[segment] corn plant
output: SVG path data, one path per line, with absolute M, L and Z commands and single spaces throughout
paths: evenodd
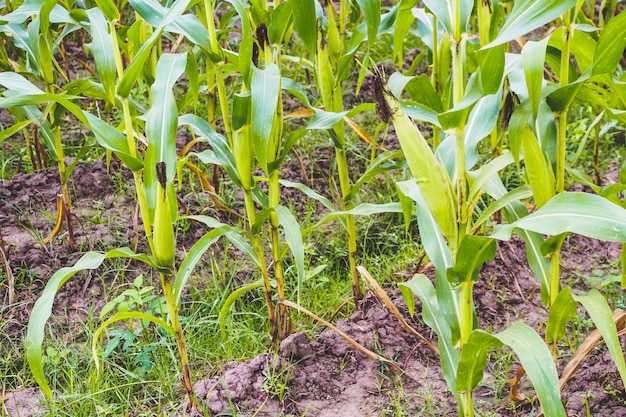
M 481 139 L 492 135 L 499 116 L 505 78 L 520 73 L 518 57 L 504 55 L 504 44 L 562 15 L 568 15 L 575 2 L 516 2 L 501 28 L 493 31 L 498 22 L 491 17 L 483 4 L 476 7 L 480 48 L 472 57 L 467 36 L 474 2 L 453 1 L 448 3 L 424 2 L 428 9 L 415 14 L 431 30 L 428 41 L 432 51 L 439 53 L 433 60 L 434 82 L 428 86 L 423 77 L 406 77 L 395 74 L 389 81 L 391 89 L 386 86 L 381 76 L 377 76 L 377 97 L 379 114 L 383 120 L 393 123 L 414 180 L 398 183 L 402 192 L 418 204 L 418 222 L 425 249 L 436 268 L 436 289 L 423 274 L 401 286 L 411 309 L 414 293 L 422 302 L 424 319 L 438 334 L 442 365 L 448 384 L 459 400 L 461 414 L 469 416 L 474 414 L 472 394 L 481 378 L 488 348 L 507 344 L 515 350 L 535 387 L 540 401 L 547 415 L 566 415 L 560 400 L 556 369 L 549 349 L 538 334 L 520 321 L 497 335 L 490 335 L 476 328 L 472 293 L 481 265 L 495 255 L 495 238 L 500 232 L 490 238 L 476 235 L 487 216 L 500 208 L 506 208 L 510 219 L 524 218 L 512 224 L 522 224 L 535 215 L 527 216 L 512 200 L 534 196 L 539 205 L 547 203 L 560 208 L 562 200 L 550 200 L 564 180 L 550 181 L 550 166 L 538 171 L 536 160 L 546 159 L 533 137 L 535 130 L 526 125 L 528 117 L 522 122 L 523 132 L 511 129 L 510 138 L 512 148 L 524 140 L 524 156 L 532 186 L 506 193 L 496 173 L 513 161 L 509 154 L 503 155 L 473 172 L 468 172 L 477 162 L 476 147 Z M 534 55 L 535 43 L 529 43 L 521 53 L 528 87 L 527 100 L 519 108 L 532 108 L 535 115 L 544 112 L 543 122 L 529 125 L 540 127 L 552 124 L 547 104 L 539 104 L 541 81 L 543 58 Z M 542 227 L 525 228 L 523 237 L 528 246 L 529 262 L 542 281 L 545 294 L 557 269 L 547 267 L 540 251 Z M 434 137 L 435 154 L 408 116 L 432 123 L 436 133 L 440 127 L 444 132 Z M 605 301 L 597 319 L 608 340 L 616 340 L 616 329 Z M 498 200 L 474 222 L 474 201 L 484 190 Z M 565 318 L 556 309 L 547 341 L 563 336 Z M 396 98 L 405 87 L 418 101 L 418 106 L 402 106 Z M 465 67 L 471 57 L 476 60 L 477 70 L 468 79 Z M 585 305 L 596 293 L 576 298 Z M 538 187 L 551 188 L 551 194 L 541 194 Z M 617 239 L 616 234 L 603 234 L 601 239 Z M 624 359 L 614 355 L 619 368 Z M 443 95 L 438 99 L 438 88 L 443 88 Z M 560 162 L 556 172 L 564 172 Z M 562 296 L 573 305 L 572 297 Z M 552 246 L 563 241 L 551 240 Z M 620 346 L 611 347 L 616 354 Z M 441 65 L 450 62 L 450 69 Z M 417 90 L 416 85 L 428 87 Z
M 18 61 L 6 60 L 15 70 L 32 74 L 33 80 L 42 85 L 46 94 L 73 94 L 76 87 L 68 78 L 54 56 L 59 51 L 64 38 L 80 27 L 65 8 L 55 2 L 25 2 L 16 9 L 2 17 L 3 23 L 0 27 L 0 32 L 10 35 L 19 49 Z M 43 168 L 45 157 L 41 151 L 39 139 L 40 133 L 46 150 L 53 156 L 58 169 L 61 188 L 57 203 L 56 223 L 49 237 L 44 240 L 46 244 L 61 231 L 63 221 L 66 221 L 69 247 L 75 246 L 71 218 L 71 202 L 68 183 L 74 164 L 66 166 L 65 153 L 60 131 L 65 112 L 63 107 L 54 102 L 49 102 L 42 112 L 35 104 L 11 107 L 18 123 L 13 129 L 22 131 L 33 167 Z M 10 70 L 1 84 L 10 91 L 4 94 L 25 94 L 26 92 L 16 92 L 12 85 Z M 31 134 L 26 127 L 31 124 L 38 128 Z
M 164 28 L 184 13 L 189 2 L 179 2 L 159 19 L 150 37 L 125 65 L 116 31 L 116 24 L 121 16 L 113 3 L 103 2 L 100 9 L 91 9 L 84 12 L 87 19 L 83 22 L 92 36 L 91 50 L 98 69 L 97 73 L 104 96 L 109 104 L 121 107 L 124 120 L 120 128 L 126 135 L 97 117 L 82 110 L 65 96 L 43 92 L 14 73 L 12 88 L 20 87 L 28 92 L 3 98 L 2 105 L 8 107 L 25 104 L 29 105 L 48 102 L 60 104 L 91 130 L 100 144 L 117 155 L 124 164 L 133 171 L 137 196 L 147 242 L 151 255 L 138 254 L 127 248 L 113 249 L 106 253 L 88 252 L 72 267 L 63 268 L 53 275 L 33 309 L 27 334 L 26 347 L 29 364 L 36 380 L 48 398 L 52 399 L 52 392 L 47 384 L 43 370 L 42 344 L 45 324 L 50 314 L 55 294 L 66 281 L 79 271 L 96 268 L 108 257 L 125 257 L 142 261 L 159 273 L 161 285 L 168 311 L 169 323 L 153 315 L 135 311 L 118 313 L 103 323 L 94 338 L 94 357 L 99 370 L 96 352 L 97 337 L 107 326 L 120 320 L 139 319 L 151 321 L 162 327 L 175 337 L 179 352 L 185 389 L 192 396 L 191 380 L 183 331 L 179 318 L 180 295 L 190 273 L 187 268 L 176 269 L 174 260 L 176 247 L 174 227 L 178 214 L 174 185 L 176 161 L 175 136 L 178 125 L 178 111 L 172 89 L 176 81 L 184 71 L 191 54 L 163 54 L 158 60 L 154 74 L 155 80 L 150 89 L 151 106 L 144 116 L 145 125 L 140 131 L 136 109 L 131 106 L 134 85 L 141 75 L 144 64 L 152 55 L 152 51 Z M 136 137 L 143 131 L 148 145 L 142 155 Z M 231 230 L 219 229 L 211 237 L 215 240 Z M 188 257 L 200 256 L 193 249 Z

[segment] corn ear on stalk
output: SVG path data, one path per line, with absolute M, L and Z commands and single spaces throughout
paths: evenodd
M 383 81 L 382 75 L 379 73 L 375 75 L 374 93 L 376 98 L 378 115 L 383 121 L 393 124 L 407 162 L 428 207 L 438 225 L 449 242 L 457 240 L 458 236 L 456 209 L 456 200 L 448 174 L 443 165 L 438 162 L 428 143 L 414 123 L 409 117 Z
M 156 202 L 153 226 L 154 257 L 158 265 L 164 267 L 169 267 L 173 263 L 175 255 L 175 245 L 174 226 L 169 201 L 167 196 L 166 187 L 167 183 L 166 178 L 166 166 L 164 162 L 160 162 L 156 164 L 157 184 Z

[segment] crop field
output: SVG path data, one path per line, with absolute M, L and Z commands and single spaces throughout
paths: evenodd
M 615 0 L 0 0 L 0 416 L 306 416 L 310 417 L 411 416 L 622 416 L 626 405 L 626 3 Z

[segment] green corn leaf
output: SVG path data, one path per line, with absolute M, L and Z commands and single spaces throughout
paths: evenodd
M 446 315 L 445 319 L 450 327 L 453 337 L 452 343 L 456 343 L 459 338 L 459 304 L 458 297 L 451 287 L 447 278 L 446 272 L 454 264 L 451 253 L 446 240 L 437 223 L 431 213 L 415 181 L 409 180 L 396 183 L 401 192 L 409 198 L 416 202 L 417 206 L 417 220 L 420 236 L 423 236 L 422 242 L 425 251 L 436 270 L 436 289 L 437 295 L 441 308 L 445 311 L 451 313 Z
M 368 44 L 370 48 L 376 40 L 381 19 L 381 9 L 380 11 L 381 4 L 381 0 L 356 0 L 357 4 L 358 4 L 367 26 L 368 40 Z
M 1 143 L 5 140 L 18 132 L 33 122 L 33 120 L 26 120 L 17 123 L 7 128 L 0 131 L 0 143 Z
M 87 252 L 78 260 L 74 266 L 61 268 L 50 278 L 41 296 L 34 304 L 29 320 L 26 337 L 24 344 L 28 363 L 34 378 L 48 399 L 53 400 L 52 392 L 46 380 L 43 367 L 43 354 L 42 347 L 46 324 L 51 314 L 55 296 L 62 286 L 73 276 L 77 273 L 85 270 L 98 268 L 105 259 L 116 258 L 128 258 L 143 262 L 155 269 L 159 269 L 152 258 L 144 254 L 137 254 L 128 248 L 112 249 L 105 254 L 97 252 Z
M 516 228 L 552 235 L 570 232 L 597 239 L 618 242 L 626 242 L 626 210 L 602 197 L 579 192 L 564 192 L 555 196 L 539 210 L 511 224 L 497 226 L 491 237 L 503 240 L 510 239 L 512 232 Z
M 533 194 L 537 207 L 541 207 L 549 201 L 554 195 L 556 191 L 554 174 L 551 165 L 546 159 L 531 129 L 527 127 L 524 132 L 523 141 L 523 145 L 526 168 L 526 172 L 529 184 L 533 190 Z
M 532 232 L 522 229 L 517 232 L 524 242 L 526 247 L 526 254 L 529 266 L 541 283 L 541 294 L 542 300 L 546 305 L 549 300 L 550 277 L 549 273 L 550 269 L 550 263 L 541 252 L 541 246 L 544 240 L 542 236 L 539 232 Z M 481 188 L 493 198 L 497 200 L 503 197 L 507 192 L 497 172 L 496 170 L 492 175 L 487 176 Z M 521 201 L 511 200 L 505 207 L 507 220 L 512 223 L 521 219 L 528 215 L 528 211 L 525 205 Z M 482 168 L 476 173 L 478 178 L 482 177 L 481 172 Z
M 368 181 L 379 174 L 386 172 L 392 169 L 397 169 L 406 166 L 406 164 L 404 160 L 402 151 L 385 151 L 377 156 L 375 160 L 370 163 L 363 174 L 352 186 L 350 191 L 344 199 L 347 201 L 351 201 L 360 191 L 362 186 Z
M 285 240 L 291 251 L 296 267 L 296 271 L 298 279 L 297 293 L 298 303 L 300 302 L 300 295 L 301 289 L 305 276 L 305 254 L 301 228 L 297 220 L 291 211 L 285 207 L 280 205 L 275 208 L 279 223 L 283 230 Z
M 119 21 L 120 17 L 119 11 L 115 5 L 112 0 L 96 0 L 96 3 L 100 11 L 109 22 Z
M 576 98 L 587 80 L 588 75 L 584 75 L 574 82 L 562 87 L 552 90 L 547 97 L 547 102 L 553 112 L 562 112 L 568 109 Z
M 187 284 L 195 267 L 207 250 L 222 237 L 231 234 L 241 235 L 241 231 L 226 225 L 223 225 L 208 232 L 194 243 L 177 270 L 173 288 L 174 298 L 177 307 L 180 307 L 180 301 L 183 291 Z M 251 260 L 258 264 L 258 259 L 255 255 Z M 240 243 L 242 241 L 235 238 L 234 242 Z M 249 244 L 245 248 L 249 251 Z
M 241 186 L 235 163 L 234 156 L 226 138 L 213 130 L 207 121 L 195 115 L 189 114 L 179 116 L 179 126 L 188 126 L 193 131 L 195 135 L 206 138 L 213 151 L 211 154 L 219 159 L 221 165 L 225 167 L 228 173 L 230 178 L 237 187 Z M 196 156 L 205 163 L 210 162 L 203 158 L 203 153 L 197 153 Z
M 545 415 L 557 417 L 565 417 L 566 413 L 560 399 L 560 394 L 558 386 L 558 376 L 551 353 L 546 345 L 538 334 L 528 326 L 521 322 L 517 322 L 494 336 L 480 330 L 474 330 L 463 348 L 459 362 L 459 370 L 456 385 L 457 391 L 470 392 L 474 390 L 482 379 L 487 350 L 500 346 L 504 344 L 512 348 L 519 358 L 534 387 Z
M 592 289 L 591 291 L 573 296 L 574 300 L 582 304 L 599 331 L 603 338 L 614 362 L 618 370 L 623 383 L 626 383 L 626 364 L 614 320 L 609 306 L 606 299 L 598 290 Z
M 138 172 L 142 170 L 144 166 L 143 162 L 139 159 L 131 155 L 128 145 L 127 138 L 113 127 L 90 113 L 85 112 L 85 116 L 88 121 L 92 131 L 99 145 L 115 153 L 126 166 L 134 172 Z
M 132 170 L 137 172 L 143 168 L 143 162 L 135 157 L 131 156 L 126 138 L 114 128 L 110 126 L 95 116 L 82 110 L 69 99 L 75 98 L 66 95 L 50 94 L 44 93 L 21 76 L 15 73 L 5 72 L 0 75 L 0 84 L 12 89 L 5 93 L 11 93 L 11 97 L 0 98 L 0 107 L 13 107 L 17 106 L 31 119 L 39 126 L 50 149 L 54 152 L 54 137 L 48 122 L 41 122 L 41 112 L 33 105 L 52 102 L 56 102 L 69 111 L 86 126 L 91 129 L 100 145 L 114 152 Z
M 400 67 L 404 60 L 404 43 L 407 38 L 412 25 L 415 19 L 411 11 L 417 4 L 417 0 L 400 0 L 399 5 L 398 14 L 395 22 L 393 34 L 393 59 L 398 65 Z
M 99 326 L 94 333 L 92 341 L 92 357 L 94 360 L 95 366 L 98 373 L 100 372 L 100 367 L 97 348 L 101 334 L 107 327 L 116 322 L 124 320 L 124 321 L 136 319 L 149 321 L 159 326 L 168 332 L 172 336 L 176 337 L 176 333 L 172 327 L 163 320 L 153 315 L 137 311 L 133 311 L 129 312 L 119 312 Z
M 27 0 L 20 5 L 16 10 L 0 17 L 0 21 L 4 21 L 9 23 L 22 24 L 28 19 L 39 14 L 41 11 L 44 1 L 40 0 Z M 50 23 L 71 23 L 75 24 L 77 23 L 71 16 L 67 10 L 59 4 L 55 4 L 49 12 L 48 18 Z
M 284 43 L 286 37 L 291 35 L 293 19 L 293 13 L 292 9 L 293 3 L 289 1 L 280 3 L 273 11 L 272 14 L 271 21 L 268 27 L 268 37 L 271 44 L 279 45 Z
M 505 208 L 515 201 L 520 201 L 532 197 L 533 195 L 532 189 L 527 184 L 514 189 L 508 192 L 500 198 L 490 204 L 481 214 L 478 219 L 474 222 L 473 227 L 475 228 L 480 226 L 493 216 L 497 212 Z
M 348 215 L 359 216 L 370 216 L 375 214 L 388 213 L 402 213 L 402 206 L 398 203 L 387 203 L 383 204 L 363 203 L 347 211 L 335 211 L 328 214 L 321 218 L 311 229 L 315 229 L 331 220 L 344 217 Z
M 298 35 L 302 40 L 310 55 L 314 56 L 317 49 L 317 30 L 318 26 L 314 0 L 288 0 L 292 3 L 292 7 L 294 18 L 295 28 Z
M 165 26 L 165 31 L 172 33 L 185 35 L 192 43 L 198 46 L 213 59 L 219 58 L 219 51 L 213 51 L 210 44 L 208 31 L 194 14 L 185 14 L 169 22 Z M 135 11 L 147 22 L 154 27 L 159 27 L 162 21 L 167 14 L 169 9 L 161 5 L 158 1 L 152 0 L 128 0 Z
M 151 54 L 152 48 L 160 37 L 166 25 L 171 23 L 180 18 L 186 9 L 190 0 L 179 0 L 173 4 L 161 20 L 158 26 L 156 26 L 153 32 L 146 42 L 144 42 L 133 58 L 131 62 L 125 71 L 117 86 L 117 93 L 123 98 L 128 97 L 132 88 L 140 74 L 144 69 L 144 65 Z
M 251 30 L 251 24 L 248 12 L 247 3 L 242 0 L 226 0 L 231 3 L 237 12 L 241 21 L 241 41 L 239 47 L 238 58 L 238 68 L 245 84 L 249 88 L 250 86 L 250 74 L 252 65 L 253 43 L 253 38 Z
M 497 93 L 493 94 L 487 95 L 478 100 L 472 109 L 468 117 L 464 132 L 466 156 L 466 169 L 470 169 L 475 165 L 479 158 L 477 147 L 481 140 L 488 136 L 495 127 L 498 119 L 502 94 L 500 89 Z
M 448 33 L 453 34 L 454 32 L 454 12 L 455 8 L 454 6 L 455 0 L 425 0 L 424 3 L 429 10 L 435 15 L 445 28 Z M 469 0 L 463 0 L 459 2 L 461 9 L 461 31 L 465 33 L 473 7 L 475 1 Z
M 560 291 L 550 309 L 548 319 L 545 338 L 547 343 L 559 342 L 566 334 L 566 326 L 572 319 L 576 317 L 576 311 L 578 304 L 572 296 L 570 288 L 567 287 Z
M 414 120 L 426 122 L 436 127 L 441 128 L 437 112 L 425 106 L 418 104 L 409 103 L 400 101 L 400 103 L 405 112 Z
M 494 94 L 501 90 L 505 67 L 505 45 L 501 45 L 487 49 L 482 49 L 476 52 L 476 56 L 480 72 L 482 87 L 484 94 Z
M 569 43 L 570 51 L 574 57 L 581 73 L 586 73 L 591 65 L 593 64 L 594 54 L 597 48 L 597 42 L 593 35 L 578 29 L 580 29 L 580 25 L 576 25 L 572 32 L 571 39 Z M 553 33 L 548 44 L 549 47 L 553 47 L 559 50 L 562 50 L 563 33 L 563 27 L 558 27 Z
M 531 31 L 540 27 L 554 20 L 576 5 L 576 0 L 518 0 L 515 1 L 511 12 L 506 19 L 497 37 L 489 44 L 484 47 L 485 49 L 508 42 Z
M 467 84 L 463 98 L 455 107 L 439 115 L 439 120 L 443 129 L 448 130 L 458 128 L 464 125 L 466 120 L 467 114 L 472 106 L 478 101 L 484 97 L 484 93 L 482 87 L 481 77 L 479 72 L 475 72 L 470 77 Z
M 309 197 L 315 200 L 320 202 L 325 207 L 331 211 L 337 211 L 335 205 L 327 198 L 321 195 L 314 190 L 307 186 L 301 183 L 297 183 L 286 180 L 279 180 L 280 184 L 285 187 L 292 188 L 296 189 L 302 192 Z
M 404 283 L 400 283 L 399 287 L 411 314 L 414 314 L 415 308 L 414 296 L 418 297 L 422 304 L 422 317 L 424 321 L 430 328 L 434 330 L 438 338 L 438 344 L 443 373 L 450 389 L 460 403 L 459 393 L 455 390 L 459 361 L 459 351 L 452 346 L 452 332 L 445 317 L 453 312 L 440 308 L 435 290 L 429 279 L 424 274 L 417 274 L 409 281 Z
M 117 73 L 115 61 L 115 52 L 113 49 L 113 41 L 111 35 L 107 30 L 108 25 L 101 11 L 97 7 L 86 11 L 90 21 L 89 30 L 92 37 L 92 42 L 85 45 L 91 50 L 94 57 L 96 74 L 101 82 L 106 94 L 107 100 L 110 104 L 116 104 L 115 92 L 115 88 L 117 80 Z
M 473 330 L 461 351 L 456 382 L 456 390 L 460 392 L 473 392 L 483 378 L 484 369 L 486 365 L 488 351 L 493 348 L 498 348 L 502 346 L 502 342 L 490 334 L 480 330 Z
M 614 70 L 622 56 L 626 47 L 626 13 L 622 12 L 610 20 L 603 29 L 599 39 L 593 60 L 593 67 L 592 71 L 594 75 L 608 73 Z
M 29 35 L 25 28 L 21 25 L 16 23 L 11 23 L 4 25 L 0 25 L 0 32 L 5 32 L 11 35 L 14 41 L 15 46 L 20 49 L 26 52 L 28 62 L 37 62 L 36 51 L 32 47 L 29 39 Z
M 145 187 L 150 190 L 154 184 L 155 167 L 157 162 L 165 162 L 167 169 L 167 182 L 170 183 L 174 179 L 176 160 L 176 133 L 178 125 L 178 111 L 175 98 L 172 90 L 177 80 L 184 72 L 186 65 L 187 58 L 186 54 L 163 54 L 157 64 L 156 79 L 151 88 L 152 105 L 145 115 L 146 123 L 145 131 L 148 142 L 148 147 L 146 152 L 145 161 L 147 168 L 144 173 L 145 177 Z
M 233 304 L 240 298 L 248 292 L 252 291 L 263 286 L 263 282 L 259 280 L 251 284 L 249 284 L 239 288 L 231 293 L 226 299 L 221 309 L 220 308 L 219 318 L 220 334 L 224 342 L 226 342 L 226 320 L 229 312 Z
M 543 153 L 549 161 L 553 169 L 556 165 L 557 153 L 557 129 L 555 116 L 550 107 L 545 100 L 542 100 L 539 105 L 537 118 L 535 125 L 535 133 L 538 139 Z
M 506 152 L 483 165 L 478 169 L 474 171 L 469 171 L 468 174 L 471 179 L 470 186 L 470 192 L 468 196 L 468 200 L 475 200 L 482 191 L 484 185 L 492 176 L 497 175 L 499 171 L 503 170 L 514 162 L 511 152 Z
M 509 124 L 509 144 L 511 153 L 516 163 L 519 164 L 524 133 L 529 124 L 529 120 L 531 116 L 530 101 L 526 101 L 516 108 L 511 117 Z
M 278 102 L 281 98 L 281 77 L 279 68 L 271 62 L 264 70 L 260 70 L 254 67 L 252 71 L 251 92 L 251 132 L 254 151 L 260 166 L 268 174 L 268 163 L 273 161 L 275 155 L 269 155 L 270 151 L 269 147 L 271 137 L 275 132 L 275 117 L 278 107 Z
M 453 265 L 452 255 L 439 226 L 430 212 L 419 188 L 415 181 L 411 180 L 396 182 L 397 186 L 404 195 L 416 202 L 418 209 L 418 225 L 422 239 L 425 250 L 429 258 L 437 270 L 445 271 Z
M 388 86 L 392 92 L 396 97 L 400 97 L 404 89 L 415 102 L 438 112 L 443 112 L 443 106 L 438 93 L 434 88 L 430 79 L 425 73 L 417 76 L 405 76 L 399 72 L 395 72 L 388 78 Z
M 375 106 L 371 103 L 363 103 L 347 111 L 339 112 L 333 112 L 315 109 L 315 115 L 311 118 L 310 122 L 307 126 L 307 130 L 326 130 L 331 129 L 345 117 L 351 118 L 355 115 L 367 111 L 371 111 L 375 110 Z
M 552 355 L 546 344 L 534 330 L 522 322 L 517 322 L 494 336 L 501 342 L 511 347 L 518 357 L 534 387 L 545 415 L 555 417 L 566 417 L 566 413 L 561 400 L 557 372 Z
M 522 50 L 522 63 L 529 95 L 529 99 L 533 116 L 535 118 L 537 117 L 538 109 L 541 96 L 547 43 L 551 39 L 548 37 L 539 42 L 530 41 L 525 44 Z
M 457 287 L 463 283 L 476 282 L 478 279 L 478 275 L 484 263 L 494 258 L 496 253 L 496 241 L 492 238 L 467 234 L 463 238 L 460 244 L 456 259 L 455 265 L 447 270 L 447 277 L 452 287 Z

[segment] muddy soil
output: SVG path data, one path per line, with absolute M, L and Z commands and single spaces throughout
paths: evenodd
M 339 328 L 367 348 L 397 363 L 406 373 L 401 375 L 383 364 L 366 358 L 333 331 L 320 328 L 320 332 L 310 335 L 296 333 L 282 343 L 278 351 L 270 351 L 249 361 L 228 363 L 212 379 L 195 382 L 196 392 L 212 415 L 308 416 L 312 417 L 408 415 L 441 416 L 455 415 L 455 404 L 443 378 L 437 355 L 426 345 L 404 330 L 397 320 L 375 296 L 369 294 L 350 317 L 336 323 Z M 0 186 L 0 226 L 12 269 L 18 280 L 17 303 L 6 306 L 6 286 L 3 281 L 0 292 L 3 301 L 2 318 L 8 323 L 4 333 L 13 340 L 3 340 L 3 344 L 15 344 L 22 337 L 32 303 L 40 293 L 47 279 L 56 269 L 74 262 L 82 251 L 131 244 L 134 237 L 134 209 L 130 174 L 117 166 L 110 167 L 109 176 L 104 162 L 98 161 L 76 167 L 71 185 L 75 198 L 73 210 L 78 225 L 75 229 L 78 247 L 70 251 L 61 236 L 45 247 L 40 246 L 37 235 L 44 236 L 53 226 L 56 195 L 59 189 L 58 174 L 53 170 L 27 175 L 18 175 Z M 496 259 L 485 266 L 474 292 L 481 328 L 498 331 L 519 320 L 540 331 L 548 316 L 540 301 L 540 287 L 527 266 L 522 241 L 514 240 L 499 243 Z M 570 416 L 610 416 L 626 415 L 624 389 L 614 364 L 605 348 L 600 346 L 584 361 L 578 374 L 564 387 L 563 398 Z M 602 273 L 615 273 L 620 246 L 571 235 L 563 250 L 563 280 L 578 290 L 590 289 L 586 279 Z M 528 400 L 518 403 L 509 398 L 507 385 L 500 382 L 513 377 L 518 365 L 514 357 L 506 368 L 493 359 L 487 367 L 484 380 L 476 395 L 479 409 L 486 415 L 519 416 L 536 415 L 538 407 L 528 382 L 522 379 L 522 390 Z M 106 302 L 101 295 L 100 280 L 75 279 L 67 284 L 59 295 L 55 313 L 68 323 L 84 320 L 88 307 L 97 309 Z M 9 393 L 5 406 L 10 414 L 33 415 L 32 391 L 18 390 Z M 434 342 L 437 338 L 421 321 L 419 314 L 411 319 L 397 290 L 388 289 L 398 308 L 422 335 Z M 321 181 L 329 177 L 323 153 L 311 172 Z M 300 193 L 288 194 L 294 208 L 306 206 Z M 188 241 L 198 238 L 200 231 L 190 231 Z M 567 361 L 565 354 L 558 367 L 562 369 Z
M 325 330 L 312 339 L 301 333 L 294 334 L 282 343 L 278 352 L 261 355 L 247 362 L 228 363 L 213 379 L 196 382 L 196 392 L 212 415 L 228 415 L 309 416 L 313 417 L 402 415 L 445 416 L 456 415 L 455 402 L 442 375 L 438 357 L 428 346 L 406 331 L 380 300 L 371 293 L 350 317 L 337 323 L 337 327 L 362 345 L 388 359 L 392 359 L 406 372 L 402 376 L 381 363 L 368 359 L 332 330 Z M 481 326 L 498 332 L 519 319 L 535 329 L 541 329 L 547 318 L 547 311 L 540 304 L 540 285 L 532 276 L 524 260 L 523 242 L 514 239 L 499 246 L 496 259 L 487 264 L 475 289 L 476 305 Z M 595 416 L 626 415 L 624 387 L 606 348 L 597 348 L 582 364 L 578 373 L 565 387 L 562 397 L 569 416 L 586 416 L 588 411 Z M 537 415 L 539 408 L 529 382 L 523 378 L 520 384 L 525 400 L 516 402 L 510 399 L 507 384 L 501 383 L 514 377 L 519 364 L 514 357 L 507 369 L 493 359 L 485 371 L 485 378 L 476 393 L 477 406 L 483 416 L 520 416 Z M 564 252 L 564 276 L 569 277 L 574 288 L 585 289 L 583 278 L 599 268 L 604 268 L 619 255 L 619 245 L 572 236 Z M 436 343 L 436 338 L 418 316 L 411 318 L 397 290 L 391 290 L 392 298 L 410 324 L 427 338 Z M 567 361 L 566 357 L 559 362 L 559 369 L 563 368 Z

